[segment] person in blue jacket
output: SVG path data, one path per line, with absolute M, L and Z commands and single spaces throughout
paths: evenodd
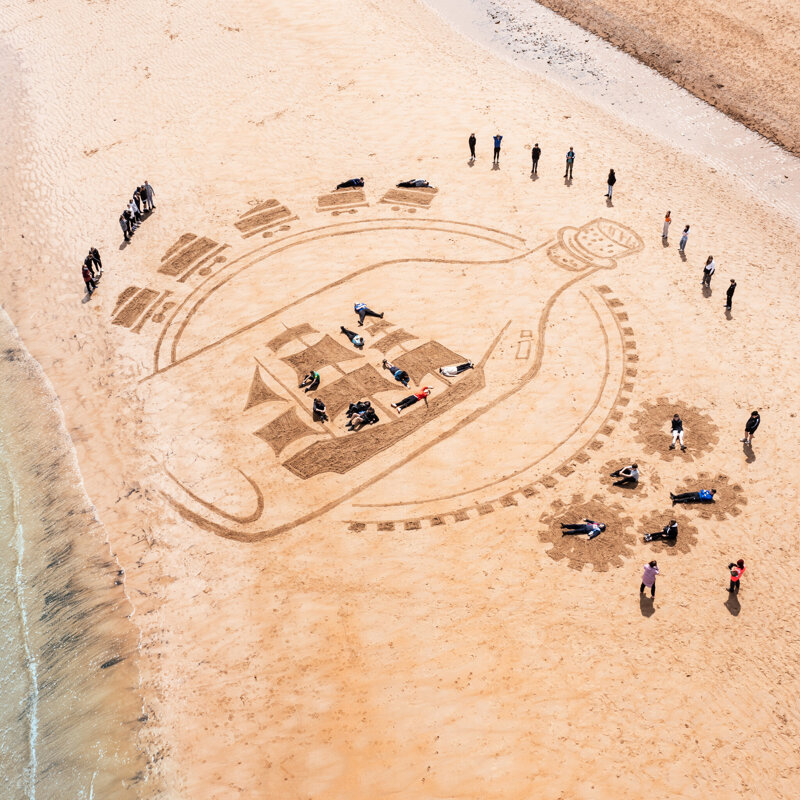
M 669 493 L 673 504 L 678 503 L 711 503 L 715 502 L 716 489 L 708 490 L 704 489 L 696 492 L 688 492 L 677 494 Z
M 493 163 L 499 163 L 501 144 L 503 136 L 499 134 L 493 135 L 494 147 Z
M 363 302 L 358 302 L 354 304 L 354 309 L 359 318 L 359 326 L 363 326 L 365 317 L 367 316 L 381 318 L 385 317 L 383 312 L 379 313 L 372 310 Z

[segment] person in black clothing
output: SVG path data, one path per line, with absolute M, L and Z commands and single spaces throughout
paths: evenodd
M 678 534 L 678 526 L 676 520 L 673 519 L 660 531 L 644 535 L 644 542 L 658 541 L 660 540 L 673 542 L 677 540 Z
M 470 160 L 474 161 L 476 157 L 476 137 L 473 132 L 470 136 L 468 141 L 470 150 Z
M 95 248 L 91 248 L 89 251 L 89 255 L 91 256 L 92 260 L 97 272 L 102 273 L 102 265 L 100 256 L 99 251 Z
M 96 281 L 90 268 L 85 262 L 82 268 L 82 274 L 86 287 L 87 292 L 90 298 L 96 288 Z
M 745 437 L 741 441 L 747 444 L 752 444 L 753 436 L 760 424 L 760 415 L 758 411 L 754 410 L 747 421 L 745 428 Z
M 616 178 L 615 174 L 614 169 L 610 169 L 607 180 L 608 188 L 607 192 L 605 196 L 610 200 L 612 199 L 613 189 L 614 185 L 616 182 Z
M 594 538 L 600 533 L 606 530 L 606 525 L 603 523 L 598 523 L 590 519 L 586 518 L 584 523 L 576 524 L 569 524 L 561 523 L 562 535 L 591 534 L 590 538 Z
M 98 278 L 99 272 L 96 267 L 90 251 L 89 255 L 86 256 L 83 263 L 85 268 L 89 270 L 93 278 Z
M 675 449 L 676 441 L 680 441 L 681 450 L 685 452 L 683 424 L 679 414 L 674 414 L 671 425 L 672 437 L 672 442 L 669 449 Z
M 328 421 L 326 406 L 324 402 L 318 398 L 315 398 L 313 402 L 312 411 L 313 419 L 316 421 L 324 422 Z
M 432 188 L 427 180 L 423 179 L 412 179 L 410 180 L 402 181 L 396 184 L 396 188 Z
M 372 407 L 370 407 L 362 411 L 354 413 L 345 427 L 347 427 L 354 432 L 364 425 L 371 425 L 379 422 L 379 418 Z
M 735 279 L 731 279 L 730 284 L 726 292 L 726 309 L 730 310 L 732 307 L 732 298 L 736 288 L 736 283 Z
M 711 503 L 715 502 L 716 489 L 710 490 L 702 490 L 695 492 L 686 492 L 677 494 L 669 493 L 673 504 L 678 503 Z
M 346 415 L 349 418 L 353 416 L 353 414 L 365 411 L 371 407 L 371 401 L 359 401 L 355 403 L 350 403 Z
M 336 187 L 337 191 L 339 189 L 347 188 L 364 187 L 364 178 L 362 177 L 348 180 L 338 184 Z
M 638 464 L 634 463 L 609 474 L 612 477 L 620 478 L 612 484 L 615 486 L 625 486 L 632 485 L 635 487 L 638 483 L 640 475 L 639 476 Z
M 357 348 L 362 348 L 364 345 L 364 341 L 363 337 L 352 331 L 347 329 L 343 326 L 340 327 L 341 332 L 346 335 L 353 345 Z
M 532 149 L 531 153 L 532 155 L 532 174 L 538 174 L 538 164 L 541 153 L 541 150 L 537 142 Z

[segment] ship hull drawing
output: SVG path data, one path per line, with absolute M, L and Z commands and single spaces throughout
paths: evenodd
M 481 462 L 473 443 L 485 441 L 494 425 L 520 424 L 553 398 L 532 389 L 544 365 L 558 357 L 558 348 L 546 338 L 555 304 L 580 304 L 577 320 L 587 333 L 599 314 L 580 296 L 579 285 L 596 272 L 614 268 L 619 258 L 641 251 L 641 240 L 622 225 L 595 220 L 572 237 L 545 231 L 532 247 L 521 238 L 473 225 L 433 221 L 373 220 L 304 232 L 235 260 L 195 290 L 167 320 L 155 350 L 153 374 L 142 384 L 148 412 L 164 428 L 159 455 L 168 479 L 164 494 L 183 517 L 221 536 L 242 541 L 258 541 L 296 528 L 390 481 L 406 496 L 406 473 L 420 469 L 458 489 L 458 464 Z M 486 481 L 512 476 L 521 457 L 529 458 L 533 441 L 521 433 L 518 441 L 485 460 Z M 345 428 L 347 405 L 369 399 L 380 421 L 354 432 Z M 434 389 L 427 403 L 419 402 L 398 416 L 390 405 L 425 384 Z M 363 300 L 385 312 L 384 320 L 369 318 L 359 329 L 352 304 Z M 407 390 L 381 367 L 384 358 L 408 372 L 412 381 Z M 458 309 L 461 297 L 481 297 L 478 315 L 467 320 Z M 455 377 L 441 376 L 438 367 L 469 360 L 475 367 Z M 298 385 L 310 369 L 321 373 L 320 388 L 308 394 Z M 315 395 L 327 404 L 329 420 L 320 423 L 310 412 Z M 359 332 L 366 342 L 357 350 L 340 331 L 341 324 Z M 597 354 L 586 350 L 589 365 L 609 360 L 600 332 Z M 213 400 L 199 405 L 191 401 L 213 383 Z M 528 333 L 529 345 L 520 350 L 520 336 Z

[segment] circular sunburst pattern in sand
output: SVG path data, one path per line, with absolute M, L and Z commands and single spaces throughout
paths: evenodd
M 631 426 L 636 434 L 636 439 L 647 453 L 657 455 L 666 461 L 680 458 L 690 462 L 699 456 L 711 451 L 719 441 L 719 429 L 710 416 L 695 407 L 664 397 L 645 403 L 633 415 Z M 673 450 L 669 449 L 672 440 L 671 433 L 671 419 L 676 412 L 683 421 L 685 453 L 678 446 Z
M 544 529 L 539 532 L 541 542 L 553 544 L 546 553 L 555 560 L 566 560 L 571 568 L 580 570 L 586 565 L 591 565 L 595 571 L 606 571 L 610 568 L 623 566 L 623 557 L 632 557 L 636 537 L 632 531 L 633 519 L 625 515 L 623 507 L 617 503 L 609 503 L 597 495 L 587 500 L 580 495 L 575 495 L 568 504 L 556 499 L 552 504 L 549 511 L 541 516 L 540 521 Z M 586 535 L 562 535 L 561 523 L 579 523 L 587 518 L 606 524 L 606 530 L 594 539 L 588 540 Z

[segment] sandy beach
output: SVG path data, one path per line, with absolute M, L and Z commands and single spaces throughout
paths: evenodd
M 702 798 L 744 791 L 763 800 L 793 797 L 798 780 L 798 602 L 791 589 L 800 561 L 793 543 L 800 446 L 794 433 L 800 353 L 795 343 L 797 222 L 722 169 L 632 123 L 609 104 L 598 106 L 463 37 L 424 3 L 178 1 L 152 7 L 56 0 L 2 9 L 2 40 L 19 74 L 13 139 L 6 137 L 2 305 L 58 395 L 85 489 L 100 522 L 91 532 L 122 564 L 139 643 L 137 689 L 125 695 L 142 709 L 135 735 L 145 766 L 134 790 L 143 798 L 435 798 Z M 126 244 L 116 221 L 133 188 L 148 179 L 157 205 Z M 347 404 L 369 396 L 381 421 L 354 434 L 345 430 Z M 101 250 L 104 272 L 95 294 L 85 298 L 79 268 L 90 245 Z M 317 368 L 330 420 L 314 421 L 300 378 Z M 561 537 L 560 523 L 587 517 L 607 522 L 600 538 Z M 669 491 L 717 488 L 715 506 L 670 506 Z M 656 557 L 662 569 L 654 602 L 638 594 L 643 564 Z M 635 460 L 643 479 L 634 491 L 612 487 L 609 472 Z M 642 541 L 675 515 L 681 531 L 675 547 Z M 685 419 L 687 451 L 669 450 L 669 420 L 676 411 Z M 749 564 L 740 595 L 729 597 L 727 565 L 741 557 Z M 391 404 L 427 384 L 433 394 L 398 415 Z M 739 441 L 753 408 L 764 420 L 750 449 Z M 406 390 L 381 366 L 384 358 L 404 368 L 412 381 Z M 361 300 L 383 315 L 359 325 L 352 305 Z M 709 290 L 701 289 L 702 266 L 710 253 L 718 265 Z M 450 378 L 437 368 L 469 359 L 475 368 Z M 333 192 L 338 182 L 362 175 L 365 188 Z M 499 169 L 492 168 L 492 135 L 503 134 Z M 562 178 L 569 146 L 577 152 L 572 181 Z M 738 282 L 731 312 L 723 307 L 730 278 Z M 531 146 L 543 148 L 537 176 L 531 176 Z M 395 187 L 417 176 L 436 190 Z M 612 201 L 605 198 L 608 169 L 618 174 Z M 692 225 L 684 259 L 677 250 L 684 225 Z M 364 348 L 354 348 L 340 326 L 364 336 Z M 477 159 L 469 162 L 467 136 L 477 135 Z M 673 219 L 668 240 L 660 236 L 667 208 Z

